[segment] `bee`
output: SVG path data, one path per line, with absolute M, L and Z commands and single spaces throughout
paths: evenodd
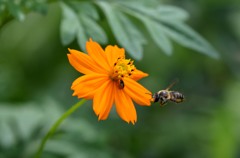
M 124 87 L 124 81 L 121 79 L 118 80 L 118 85 L 119 89 L 123 89 Z
M 169 101 L 175 102 L 176 103 L 180 103 L 184 101 L 185 99 L 184 95 L 181 93 L 177 91 L 170 91 L 169 89 L 175 84 L 177 83 L 175 82 L 172 83 L 172 84 L 168 86 L 165 90 L 161 90 L 157 92 L 152 95 L 152 100 L 155 104 L 155 102 L 159 102 L 161 106 L 163 106 Z

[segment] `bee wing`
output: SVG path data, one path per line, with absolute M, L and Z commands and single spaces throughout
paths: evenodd
M 166 88 L 166 90 L 168 90 L 176 84 L 179 80 L 177 78 L 175 81 Z

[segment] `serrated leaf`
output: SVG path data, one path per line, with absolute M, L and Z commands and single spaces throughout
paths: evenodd
M 126 16 L 108 3 L 106 2 L 100 1 L 102 2 L 97 2 L 97 3 L 103 11 L 104 12 L 106 17 L 116 39 L 128 52 L 132 57 L 138 60 L 142 59 L 143 54 L 143 50 L 142 45 L 143 45 L 145 41 L 143 40 L 144 38 L 140 32 L 138 30 Z
M 99 20 L 99 15 L 96 9 L 92 3 L 86 2 L 80 2 L 74 1 L 76 2 L 70 2 L 70 4 L 77 12 L 78 13 L 82 14 L 82 13 L 95 20 Z
M 156 10 L 157 15 L 159 15 L 159 19 L 162 20 L 170 20 L 168 19 L 175 20 L 179 20 L 183 21 L 188 19 L 189 18 L 189 14 L 184 10 L 177 7 L 164 5 L 160 5 L 162 6 L 158 6 Z
M 183 20 L 185 20 L 186 19 L 188 15 L 183 11 L 172 8 L 167 7 L 169 8 L 164 9 L 157 7 L 157 9 L 155 10 L 151 10 L 144 6 L 136 4 L 138 3 L 133 2 L 127 3 L 129 2 L 123 2 L 122 5 L 122 10 L 131 15 L 137 18 L 144 23 L 147 28 L 149 31 L 152 37 L 158 45 L 162 47 L 163 51 L 165 48 L 158 42 L 157 37 L 153 35 L 152 29 L 156 29 L 156 28 L 164 30 L 165 34 L 166 34 L 180 44 L 186 47 L 191 48 L 214 58 L 218 58 L 219 57 L 219 53 L 202 37 L 192 29 L 185 24 L 184 24 Z M 157 28 L 155 25 L 150 26 L 148 22 L 152 23 L 157 22 L 158 24 Z M 168 12 L 164 18 L 164 13 L 161 17 L 158 12 L 163 12 L 167 13 Z M 145 19 L 149 19 L 146 23 Z M 180 15 L 175 15 L 175 14 L 179 14 Z M 159 38 L 161 38 L 160 35 Z
M 85 46 L 86 42 L 89 38 L 92 38 L 94 40 L 99 42 L 100 43 L 106 43 L 107 41 L 108 40 L 104 30 L 101 28 L 93 18 L 90 18 L 93 16 L 89 16 L 89 14 L 87 10 L 85 9 L 86 10 L 82 10 L 77 14 L 78 18 L 78 26 L 77 35 L 77 40 L 79 45 L 84 51 L 86 50 Z
M 77 42 L 81 49 L 84 51 L 86 50 L 85 46 L 88 39 L 91 38 L 94 40 L 98 41 L 101 43 L 106 43 L 107 41 L 107 37 L 104 30 L 100 27 L 94 19 L 98 17 L 96 15 L 92 16 L 90 16 L 86 9 L 81 11 L 75 10 L 81 8 L 80 6 L 76 6 L 72 8 L 71 9 L 72 5 L 68 5 L 62 2 L 61 4 L 63 11 L 63 18 L 60 26 L 62 43 L 65 45 L 69 44 L 76 38 L 77 38 Z M 70 3 L 72 4 L 76 4 L 81 5 L 79 4 L 85 4 L 85 3 L 74 2 L 76 3 Z M 86 5 L 84 6 L 88 6 L 89 9 L 91 5 Z
M 81 17 L 80 18 L 82 22 L 82 24 L 85 30 L 85 32 L 88 38 L 89 37 L 90 37 L 96 41 L 98 41 L 100 43 L 105 43 L 103 44 L 107 43 L 108 40 L 104 30 L 98 25 L 95 21 L 83 14 L 79 16 Z
M 61 6 L 63 10 L 63 18 L 60 25 L 61 36 L 61 40 L 64 45 L 67 45 L 71 43 L 76 37 L 77 39 L 78 45 L 79 45 L 81 49 L 85 50 L 85 42 L 87 41 L 87 37 L 85 37 L 85 33 L 81 22 L 79 18 L 71 7 L 62 2 L 61 5 Z
M 168 55 L 172 54 L 172 46 L 170 41 L 166 34 L 165 35 L 164 29 L 163 27 L 154 21 L 151 21 L 151 20 L 147 18 L 143 18 L 144 23 L 147 29 L 154 41 L 159 47 L 159 48 L 163 50 L 163 52 L 167 54 Z
M 83 51 L 85 52 L 86 50 L 86 45 L 85 47 L 86 42 L 88 39 L 87 35 L 86 37 L 86 32 L 85 32 L 81 19 L 80 21 L 80 17 L 78 17 L 78 24 L 77 33 L 76 35 L 78 44 Z
M 135 12 L 132 10 L 127 10 L 128 13 L 133 16 L 136 17 L 142 21 L 150 34 L 154 41 L 159 47 L 159 48 L 163 50 L 163 52 L 169 55 L 172 53 L 172 46 L 170 41 L 164 32 L 164 31 L 161 25 L 159 25 L 156 21 L 151 19 L 146 16 L 141 16 L 143 15 L 138 13 L 140 12 Z M 144 14 L 144 13 L 148 15 L 152 15 L 156 16 L 153 11 L 154 10 L 145 10 L 143 6 L 141 7 L 136 6 L 135 2 L 130 4 L 132 5 L 135 4 L 135 6 L 131 8 L 134 8 Z M 125 10 L 126 10 L 126 8 L 122 9 Z M 157 16 L 156 18 L 158 18 Z
M 120 9 L 124 11 L 125 11 L 131 15 L 135 17 L 136 15 L 138 18 L 140 14 L 140 16 L 151 17 L 153 19 L 157 19 L 159 18 L 159 14 L 156 14 L 156 10 L 153 8 L 149 8 L 143 5 L 141 4 L 143 3 L 139 3 L 136 1 L 120 1 L 117 3 L 121 4 L 118 6 L 122 7 Z
M 219 58 L 219 53 L 203 38 L 197 33 L 184 23 L 180 23 L 168 22 L 170 23 L 165 23 L 165 28 L 164 26 L 165 33 L 169 35 L 169 36 L 180 44 L 186 47 L 191 48 L 205 54 L 210 56 L 214 58 Z
M 77 32 L 78 22 L 77 18 L 75 14 L 72 9 L 63 3 L 61 3 L 62 13 L 63 11 L 63 17 L 60 23 L 60 28 L 61 40 L 63 44 L 63 45 L 67 45 L 71 43 L 74 39 Z
M 135 3 L 136 5 L 136 3 L 140 4 L 144 6 L 151 7 L 156 7 L 154 6 L 159 5 L 160 1 L 163 1 L 161 0 L 121 0 L 117 2 L 120 3 L 124 3 L 128 4 L 131 3 Z
M 126 1 L 122 1 L 118 3 L 122 4 L 125 8 L 126 9 L 131 9 L 131 12 L 136 12 L 148 17 L 153 20 L 166 20 L 164 19 L 171 20 L 177 20 L 182 21 L 188 19 L 189 15 L 185 10 L 179 8 L 174 6 L 162 5 L 158 5 L 157 7 L 153 8 L 145 7 L 147 6 L 143 5 L 142 4 L 135 1 L 131 2 Z

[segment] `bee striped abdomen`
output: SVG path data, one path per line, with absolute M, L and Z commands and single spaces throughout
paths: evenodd
M 171 98 L 170 96 L 170 100 L 174 102 L 179 103 L 184 101 L 184 95 L 176 91 L 171 91 L 170 94 Z

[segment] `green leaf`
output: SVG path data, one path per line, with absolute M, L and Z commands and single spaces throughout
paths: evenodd
M 3 123 L 3 119 L 1 119 L 0 126 L 0 146 L 5 147 L 3 148 L 8 148 L 13 145 L 16 144 L 16 140 L 12 131 L 11 130 L 10 126 L 6 123 L 8 122 L 4 120 L 4 121 Z
M 135 2 L 122 1 L 118 3 L 121 4 L 123 9 L 131 9 L 131 11 L 133 14 L 138 13 L 149 18 L 149 19 L 156 20 L 177 20 L 182 21 L 188 19 L 189 15 L 186 11 L 177 7 L 165 5 L 159 5 L 154 8 L 147 7 L 141 3 Z
M 142 59 L 143 54 L 143 50 L 142 46 L 145 42 L 144 36 L 140 33 L 136 26 L 126 17 L 127 16 L 116 9 L 115 7 L 110 5 L 109 3 L 101 1 L 102 2 L 97 2 L 97 3 L 101 9 L 102 9 L 106 16 L 109 24 L 117 41 L 125 48 L 132 57 L 138 60 Z
M 16 3 L 18 2 L 14 1 L 8 1 L 7 5 L 8 5 L 9 12 L 17 19 L 20 21 L 23 21 L 25 19 L 25 15 L 21 9 L 20 6 L 21 5 Z
M 104 44 L 107 43 L 108 40 L 104 30 L 98 25 L 95 21 L 83 14 L 81 16 L 80 14 L 80 18 L 83 26 L 85 30 L 85 35 L 86 33 L 87 37 L 91 37 L 94 40 Z
M 142 16 L 142 15 L 143 14 L 148 14 L 146 15 L 156 16 L 157 19 L 158 17 L 154 14 L 153 10 L 146 10 L 143 6 L 141 7 L 137 7 L 136 11 L 137 10 L 143 13 L 141 14 L 140 15 L 137 11 L 136 13 L 132 7 L 133 10 L 129 10 L 125 8 L 123 8 L 123 11 L 128 11 L 126 12 L 133 16 L 137 18 L 142 21 L 146 28 L 150 34 L 154 41 L 160 49 L 162 49 L 164 53 L 165 53 L 168 55 L 172 54 L 172 47 L 171 43 L 169 39 L 164 32 L 163 27 L 160 25 L 154 20 L 153 20 L 146 16 Z M 133 4 L 137 5 L 138 4 L 132 3 L 130 4 L 134 5 Z M 135 6 L 134 7 L 135 9 Z
M 154 21 L 151 21 L 151 20 L 147 18 L 143 18 L 144 23 L 147 29 L 154 41 L 159 47 L 159 48 L 163 50 L 163 52 L 167 54 L 167 55 L 171 55 L 172 53 L 172 46 L 170 41 L 166 34 L 164 32 L 164 28 L 160 25 Z
M 160 20 L 170 20 L 168 19 L 174 20 L 178 20 L 183 21 L 188 19 L 189 18 L 189 14 L 184 10 L 177 7 L 164 5 L 160 5 L 162 6 L 158 6 L 156 10 L 157 15 L 158 15 Z
M 29 4 L 29 3 L 33 3 L 30 9 L 32 9 L 32 10 L 44 15 L 46 15 L 48 11 L 48 4 L 43 2 L 44 1 L 40 2 L 42 1 L 28 1 L 28 6 Z
M 76 37 L 77 39 L 78 44 L 83 51 L 87 50 L 86 49 L 85 47 L 87 39 L 91 38 L 94 40 L 98 41 L 101 43 L 106 43 L 107 41 L 107 37 L 104 31 L 97 23 L 94 19 L 98 18 L 96 14 L 92 16 L 93 15 L 90 16 L 86 9 L 82 9 L 81 11 L 75 9 L 81 9 L 80 4 L 83 4 L 75 2 L 74 4 L 79 4 L 73 8 L 72 9 L 72 5 L 66 5 L 68 4 L 61 2 L 61 6 L 63 10 L 63 17 L 61 21 L 60 29 L 61 33 L 61 39 L 63 44 L 66 45 L 70 44 Z M 84 5 L 89 7 L 87 8 L 92 8 L 91 5 L 86 5 Z
M 94 40 L 99 42 L 100 43 L 106 43 L 107 41 L 107 37 L 105 33 L 101 27 L 93 20 L 88 17 L 83 13 L 79 15 L 78 16 L 78 27 L 76 37 L 77 37 L 78 45 L 84 50 L 82 51 L 86 51 L 86 47 L 85 46 L 87 41 L 91 38 Z
M 79 14 L 83 14 L 82 13 L 91 18 L 95 20 L 99 20 L 99 15 L 96 9 L 92 3 L 86 2 L 78 2 L 74 1 L 76 2 L 71 2 L 70 4 L 73 9 L 77 11 L 76 12 Z
M 0 114 L 0 118 L 3 124 L 7 122 L 9 124 L 8 125 L 12 131 L 12 134 L 18 139 L 29 139 L 33 130 L 38 124 L 41 118 L 43 117 L 41 113 L 39 113 L 39 109 L 36 108 L 32 103 L 28 103 L 23 106 L 19 105 L 16 107 L 15 107 L 10 104 L 3 105 L 5 104 L 0 104 L 1 111 Z M 28 119 L 30 118 L 35 118 L 33 119 Z M 0 132 L 0 136 L 1 138 L 1 134 Z
M 180 44 L 186 47 L 191 48 L 214 58 L 219 58 L 219 54 L 208 42 L 192 29 L 190 27 L 183 23 L 177 22 L 179 23 L 173 22 L 168 22 L 170 23 L 165 23 L 164 32 L 170 36 L 168 37 L 170 37 Z
M 169 7 L 159 6 L 155 9 L 148 8 L 142 5 L 135 2 L 121 2 L 121 9 L 125 12 L 135 17 L 144 23 L 151 36 L 159 47 L 163 49 L 165 53 L 170 54 L 170 50 L 171 46 L 168 40 L 167 36 L 171 38 L 180 44 L 186 47 L 191 48 L 214 58 L 218 58 L 219 54 L 206 40 L 197 33 L 182 21 L 188 19 L 188 14 L 184 11 L 175 7 Z
M 72 9 L 63 3 L 61 3 L 62 13 L 63 13 L 63 17 L 60 24 L 61 42 L 62 40 L 63 45 L 67 45 L 71 43 L 74 39 L 77 32 L 78 26 L 78 21 L 76 16 Z
M 76 36 L 78 44 L 83 51 L 86 51 L 86 46 L 85 46 L 86 44 L 86 40 L 87 42 L 88 38 L 86 35 L 86 30 L 85 32 L 84 27 L 80 18 L 81 17 L 76 18 L 78 19 L 78 26 Z

